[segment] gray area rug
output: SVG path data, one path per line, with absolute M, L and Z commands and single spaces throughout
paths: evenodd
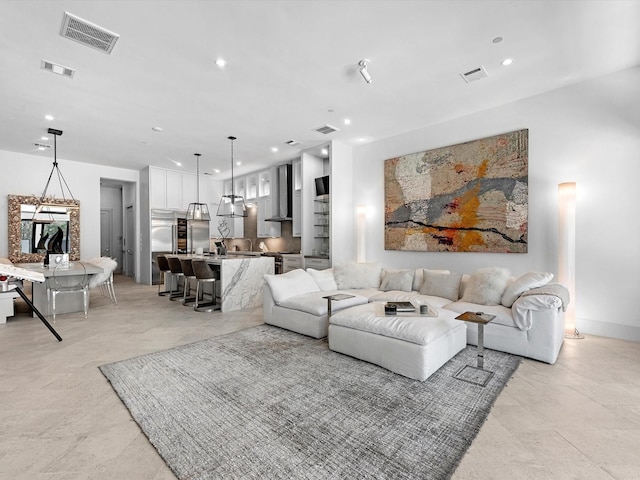
M 468 347 L 424 382 L 408 379 L 373 365 L 330 351 L 326 340 L 318 340 L 265 325 L 208 340 L 99 367 L 151 442 L 174 473 L 180 480 L 211 479 L 445 479 L 450 477 L 485 420 L 497 396 L 520 363 L 521 358 L 485 349 L 485 367 L 496 372 L 485 388 L 451 378 L 462 365 L 475 363 L 475 347 Z

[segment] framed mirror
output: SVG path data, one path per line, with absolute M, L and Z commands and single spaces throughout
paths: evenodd
M 8 235 L 9 259 L 14 263 L 37 263 L 42 262 L 47 251 L 53 248 L 69 254 L 69 260 L 80 260 L 80 239 L 79 202 L 59 199 L 47 199 L 46 204 L 37 210 L 39 198 L 34 196 L 8 195 Z

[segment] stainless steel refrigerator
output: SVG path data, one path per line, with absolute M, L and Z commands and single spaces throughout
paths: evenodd
M 167 210 L 151 210 L 151 241 L 152 263 L 152 283 L 157 284 L 159 280 L 159 271 L 156 260 L 157 254 L 176 254 L 199 253 L 201 248 L 203 253 L 208 253 L 210 248 L 209 233 L 209 221 L 186 221 L 186 212 Z

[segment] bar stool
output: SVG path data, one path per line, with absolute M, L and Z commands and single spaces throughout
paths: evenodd
M 182 301 L 183 305 L 188 306 L 188 303 L 192 303 L 197 298 L 192 296 L 190 298 L 189 296 L 191 292 L 191 281 L 197 280 L 197 279 L 193 270 L 192 263 L 192 259 L 180 259 L 180 262 L 184 277 L 183 295 L 183 299 Z
M 194 311 L 205 311 L 210 312 L 216 310 L 220 310 L 221 306 L 216 303 L 216 274 L 210 267 L 205 260 L 193 259 L 192 262 L 192 267 L 197 280 L 195 305 L 194 306 Z M 204 284 L 211 284 L 211 294 L 212 300 L 209 302 L 200 302 L 200 298 L 204 295 Z
M 160 273 L 160 277 L 158 287 L 158 295 L 163 296 L 171 292 L 166 289 L 166 272 L 170 272 L 169 264 L 166 255 L 158 255 L 156 258 L 157 263 Z M 165 290 L 161 291 L 161 286 L 164 284 Z
M 184 288 L 185 284 L 184 279 L 184 275 L 181 264 L 180 259 L 176 257 L 167 257 L 168 262 L 172 276 L 170 288 L 169 295 L 170 300 L 172 301 L 179 297 L 183 296 Z M 180 287 L 180 279 L 183 280 L 182 284 L 183 288 L 181 292 Z M 173 289 L 175 284 L 175 290 Z

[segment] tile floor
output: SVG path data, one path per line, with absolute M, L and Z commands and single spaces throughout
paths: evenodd
M 262 323 L 262 309 L 224 314 L 198 313 L 156 294 L 156 288 L 133 283 L 130 279 L 118 277 L 115 284 L 119 303 L 116 307 L 95 291 L 92 296 L 89 320 L 75 314 L 60 316 L 55 326 L 64 340 L 60 344 L 39 320 L 20 313 L 0 327 L 0 478 L 16 480 L 117 480 L 170 480 L 175 478 L 141 432 L 98 369 L 99 365 L 243 329 Z M 640 479 L 640 344 L 587 335 L 585 340 L 565 342 L 556 366 L 525 360 L 498 399 L 487 421 L 454 475 L 452 479 L 590 479 L 623 480 Z

